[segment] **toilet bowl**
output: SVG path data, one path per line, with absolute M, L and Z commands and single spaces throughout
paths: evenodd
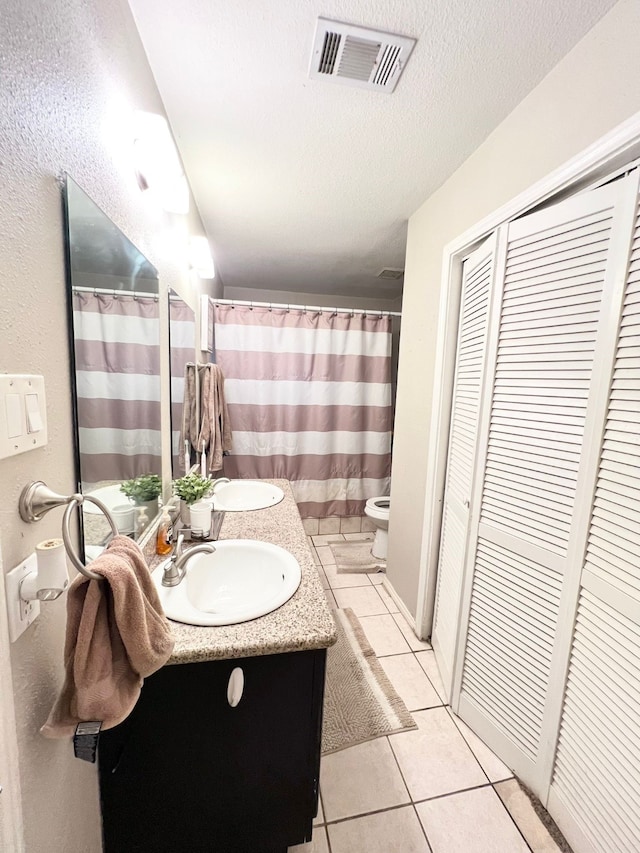
M 387 496 L 380 496 L 369 499 L 366 503 L 364 511 L 366 516 L 372 520 L 377 528 L 376 534 L 372 547 L 372 555 L 377 558 L 387 560 L 388 529 L 390 498 Z

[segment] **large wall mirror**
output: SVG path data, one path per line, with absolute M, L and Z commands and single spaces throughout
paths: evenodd
M 64 195 L 72 357 L 78 489 L 102 499 L 112 512 L 120 532 L 136 538 L 157 512 L 158 501 L 154 486 L 160 483 L 162 446 L 161 418 L 159 286 L 157 270 L 78 185 L 73 179 L 66 175 Z M 101 551 L 109 536 L 109 527 L 98 509 L 87 503 L 82 518 L 85 557 L 89 561 Z

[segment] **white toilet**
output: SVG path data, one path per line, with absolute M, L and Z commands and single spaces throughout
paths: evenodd
M 364 511 L 366 515 L 373 521 L 377 528 L 376 535 L 372 547 L 372 555 L 377 558 L 386 560 L 387 556 L 389 511 L 390 499 L 388 496 L 380 496 L 369 499 L 366 503 Z

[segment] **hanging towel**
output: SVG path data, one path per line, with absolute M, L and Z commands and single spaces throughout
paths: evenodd
M 188 362 L 185 366 L 185 373 L 182 427 L 182 433 L 180 446 L 181 454 L 180 458 L 183 458 L 182 448 L 184 448 L 184 442 L 188 441 L 192 447 L 198 450 L 197 442 L 198 438 L 198 426 L 196 412 L 196 403 L 197 397 L 196 386 L 196 365 Z M 184 473 L 188 473 L 187 469 Z
M 202 449 L 203 443 L 207 449 L 207 463 L 209 474 L 222 470 L 223 453 L 232 451 L 232 434 L 226 401 L 224 395 L 224 376 L 220 367 L 216 364 L 207 364 L 201 374 L 202 387 L 201 400 L 201 429 L 198 438 L 198 447 Z
M 67 625 L 64 654 L 65 678 L 61 692 L 41 732 L 47 737 L 56 738 L 72 736 L 79 721 L 102 721 L 102 729 L 112 728 L 124 720 L 132 710 L 139 696 L 143 680 L 166 663 L 173 649 L 174 640 L 145 560 L 139 547 L 129 538 L 121 535 L 114 538 L 103 553 L 91 565 L 91 570 L 103 575 L 104 581 L 91 580 L 79 574 L 70 585 L 67 601 Z

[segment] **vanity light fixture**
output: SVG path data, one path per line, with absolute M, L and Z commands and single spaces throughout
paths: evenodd
M 214 264 L 208 240 L 206 236 L 194 236 L 190 237 L 189 254 L 190 266 L 195 270 L 201 278 L 207 279 L 211 279 L 215 278 L 215 271 Z
M 149 191 L 155 195 L 164 209 L 171 212 L 185 214 L 189 212 L 189 187 L 183 170 L 181 161 L 166 119 L 161 115 L 137 110 L 134 117 L 134 158 L 136 177 L 141 191 Z

